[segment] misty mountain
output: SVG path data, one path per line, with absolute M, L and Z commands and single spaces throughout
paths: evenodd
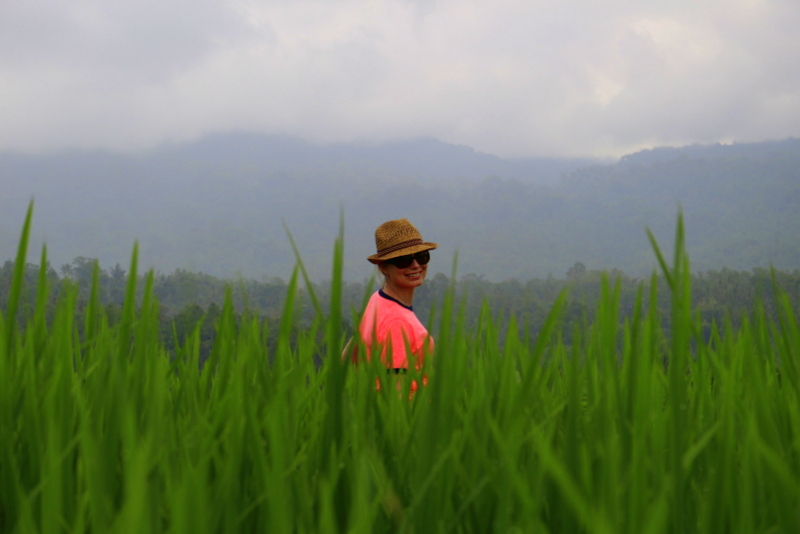
M 179 268 L 226 277 L 288 277 L 295 263 L 287 232 L 291 233 L 313 278 L 328 278 L 333 246 L 343 212 L 345 229 L 345 276 L 360 280 L 375 273 L 364 258 L 374 252 L 373 228 L 385 220 L 406 216 L 420 228 L 424 238 L 440 244 L 429 269 L 449 273 L 458 250 L 458 274 L 472 273 L 496 280 L 561 275 L 578 260 L 591 269 L 615 268 L 645 277 L 656 264 L 644 230 L 651 227 L 668 254 L 679 205 L 685 213 L 688 246 L 694 269 L 776 267 L 789 270 L 800 266 L 800 209 L 800 141 L 791 139 L 772 143 L 661 148 L 632 154 L 615 163 L 559 159 L 505 159 L 433 140 L 377 145 L 313 145 L 300 140 L 244 134 L 212 136 L 135 155 L 100 152 L 67 152 L 42 156 L 0 153 L 0 259 L 12 258 L 29 199 L 36 198 L 30 262 L 38 262 L 37 246 L 46 241 L 51 262 L 57 267 L 78 256 L 98 258 L 103 266 L 127 265 L 134 241 L 139 241 L 141 265 L 166 272 Z
M 312 144 L 295 138 L 238 133 L 211 135 L 193 143 L 162 148 L 153 155 L 163 162 L 178 159 L 218 169 L 229 169 L 233 162 L 240 166 L 253 166 L 271 172 L 321 172 L 332 176 L 373 175 L 377 178 L 417 179 L 442 183 L 453 182 L 457 183 L 474 182 L 493 175 L 539 184 L 556 183 L 563 174 L 600 161 L 584 158 L 567 159 L 563 158 L 505 159 L 493 155 L 477 152 L 468 146 L 449 144 L 433 139 L 422 139 L 382 144 L 349 144 L 339 143 L 323 145 Z

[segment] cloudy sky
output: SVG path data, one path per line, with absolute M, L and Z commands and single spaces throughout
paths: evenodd
M 693 143 L 759 141 L 800 135 L 800 8 L 798 0 L 111 0 L 1 0 L 0 5 L 0 150 L 48 151 L 69 147 L 139 150 L 166 142 L 189 140 L 209 133 L 241 130 L 292 135 L 319 142 L 348 141 L 370 142 L 432 137 L 503 156 L 618 156 L 644 147 Z

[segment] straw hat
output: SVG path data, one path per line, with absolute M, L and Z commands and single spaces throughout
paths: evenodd
M 423 242 L 420 232 L 405 218 L 388 221 L 380 225 L 375 232 L 375 237 L 377 253 L 367 258 L 371 262 L 376 264 L 389 259 L 427 250 L 437 249 L 438 244 L 430 242 Z

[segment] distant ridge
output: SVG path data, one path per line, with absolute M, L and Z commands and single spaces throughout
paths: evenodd
M 389 142 L 379 144 L 347 143 L 315 144 L 296 138 L 248 133 L 227 133 L 210 135 L 189 143 L 163 146 L 154 153 L 158 157 L 172 157 L 179 156 L 213 165 L 224 165 L 233 160 L 246 164 L 269 166 L 272 170 L 291 171 L 337 167 L 361 171 L 380 171 L 391 176 L 404 176 L 421 179 L 477 181 L 489 176 L 517 179 L 533 183 L 554 183 L 563 175 L 583 166 L 602 163 L 602 160 L 589 158 L 520 158 L 504 159 L 494 155 L 477 152 L 469 146 L 452 144 L 429 138 Z
M 667 161 L 679 158 L 705 158 L 714 159 L 734 157 L 763 157 L 785 152 L 795 152 L 800 150 L 800 139 L 788 138 L 783 140 L 769 141 L 756 143 L 708 144 L 694 144 L 677 147 L 658 147 L 641 151 L 623 156 L 619 162 L 623 164 L 650 164 L 661 161 Z
M 612 164 L 580 159 L 506 159 L 431 139 L 382 144 L 314 144 L 290 138 L 238 133 L 208 136 L 189 143 L 166 145 L 138 155 L 96 151 L 69 151 L 39 156 L 0 152 L 0 262 L 13 257 L 27 203 L 36 198 L 30 250 L 45 242 L 53 265 L 58 267 L 78 257 L 97 258 L 104 267 L 128 263 L 134 240 L 139 242 L 141 266 L 168 272 L 178 268 L 225 277 L 289 276 L 296 262 L 285 231 L 289 228 L 310 274 L 317 281 L 329 276 L 332 247 L 342 210 L 345 217 L 346 241 L 345 276 L 358 280 L 373 273 L 365 259 L 374 250 L 373 229 L 383 221 L 405 216 L 419 226 L 425 237 L 440 244 L 429 270 L 450 273 L 456 251 L 459 255 L 458 271 L 497 280 L 563 274 L 578 261 L 590 269 L 619 269 L 634 276 L 649 276 L 655 260 L 644 230 L 650 227 L 668 251 L 679 206 L 684 209 L 689 254 L 695 269 L 775 267 L 790 270 L 800 266 L 800 140 L 793 139 L 764 143 L 656 148 L 629 155 Z

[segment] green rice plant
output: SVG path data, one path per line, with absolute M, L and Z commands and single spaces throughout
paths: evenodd
M 453 286 L 428 323 L 436 338 L 436 352 L 422 370 L 389 377 L 379 361 L 343 362 L 342 225 L 334 245 L 329 309 L 308 291 L 318 316 L 307 328 L 297 329 L 298 287 L 308 279 L 300 259 L 287 288 L 283 315 L 278 326 L 235 311 L 229 291 L 215 324 L 216 334 L 209 359 L 200 362 L 200 324 L 169 353 L 160 342 L 152 272 L 140 277 L 134 245 L 122 315 L 113 321 L 99 304 L 97 267 L 83 320 L 77 320 L 78 288 L 64 286 L 52 319 L 46 313 L 50 288 L 42 267 L 32 308 L 21 307 L 22 270 L 27 250 L 32 207 L 23 227 L 9 302 L 0 321 L 0 532 L 426 532 L 579 532 L 583 533 L 752 532 L 796 532 L 800 524 L 800 429 L 799 377 L 800 325 L 786 295 L 775 282 L 776 320 L 758 303 L 740 326 L 712 324 L 703 335 L 702 318 L 691 306 L 690 274 L 680 214 L 671 265 L 650 236 L 662 272 L 640 286 L 630 318 L 621 319 L 619 282 L 606 276 L 593 320 L 574 324 L 565 333 L 562 318 L 569 295 L 562 293 L 534 340 L 513 319 L 498 317 L 485 305 L 476 325 L 468 327 Z M 670 289 L 670 316 L 661 317 L 656 301 L 662 282 Z M 410 396 L 410 381 L 425 375 L 430 382 Z

